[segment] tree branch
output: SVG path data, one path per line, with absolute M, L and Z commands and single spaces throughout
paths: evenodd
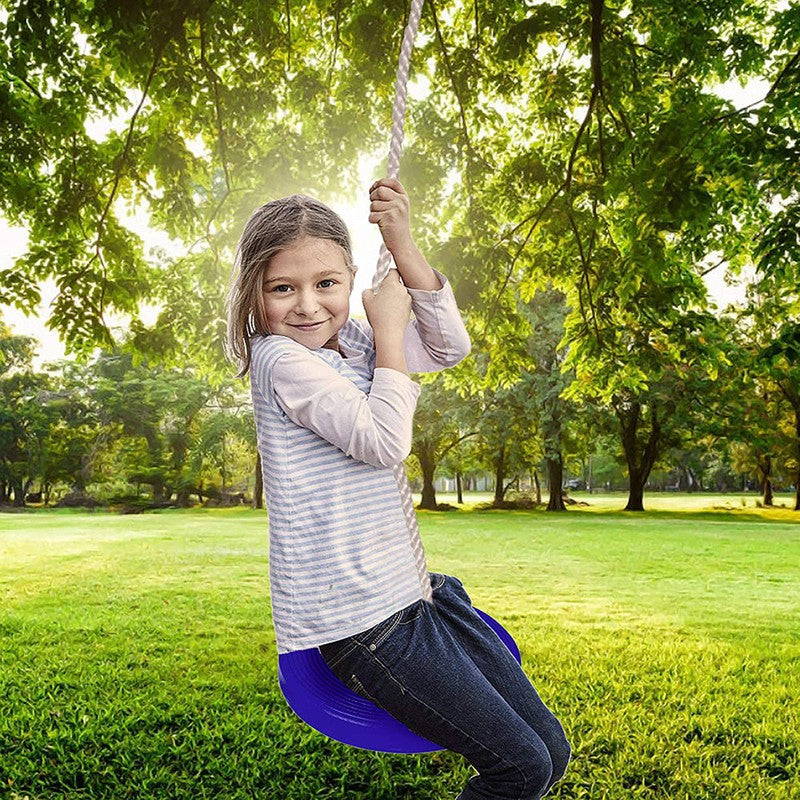
M 285 0 L 285 9 L 287 21 L 287 72 L 291 72 L 291 53 L 292 49 L 291 26 L 291 21 L 290 0 Z
M 722 256 L 724 257 L 717 262 L 717 263 L 705 270 L 700 273 L 700 277 L 703 277 L 719 267 L 726 262 L 726 256 Z
M 536 227 L 562 191 L 567 192 L 571 186 L 575 159 L 580 142 L 591 117 L 594 106 L 602 87 L 602 70 L 600 62 L 600 43 L 602 31 L 601 18 L 603 7 L 603 0 L 592 0 L 592 19 L 591 40 L 593 84 L 586 114 L 579 128 L 568 159 L 565 179 L 539 211 L 529 216 L 516 226 L 493 247 L 493 251 L 507 238 L 512 235 L 533 217 L 534 221 L 525 238 L 511 262 L 502 285 L 486 317 L 481 338 L 484 342 L 488 326 L 496 311 L 500 298 L 505 290 L 516 263 Z
M 28 88 L 40 100 L 44 99 L 43 96 L 36 87 L 32 84 L 25 78 L 16 74 L 6 70 L 6 75 L 12 79 L 20 82 Z
M 591 289 L 591 285 L 589 279 L 587 258 L 584 252 L 580 235 L 574 217 L 572 208 L 569 208 L 567 212 L 571 227 L 574 234 L 582 267 L 582 273 L 581 284 L 585 283 L 586 289 L 586 294 L 592 314 L 592 325 L 599 345 L 602 341 L 602 339 L 597 322 L 597 315 L 592 296 Z M 578 289 L 580 295 L 580 283 Z
M 95 252 L 84 268 L 77 273 L 75 278 L 79 277 L 87 271 L 95 260 L 99 261 L 103 269 L 103 277 L 100 298 L 96 311 L 103 326 L 107 326 L 103 318 L 104 300 L 107 278 L 107 266 L 101 252 L 101 242 L 108 213 L 115 198 L 121 180 L 123 169 L 127 161 L 131 146 L 132 138 L 136 120 L 147 98 L 150 86 L 155 75 L 166 41 L 166 39 L 157 46 L 154 54 L 153 61 L 146 79 L 141 98 L 131 118 L 122 152 L 119 158 L 114 177 L 112 187 L 98 223 L 96 239 L 93 245 Z
M 220 94 L 220 88 L 221 80 L 209 63 L 206 57 L 204 20 L 201 16 L 199 20 L 200 40 L 200 59 L 207 78 L 213 90 L 215 106 L 215 118 L 217 129 L 217 136 L 224 175 L 225 177 L 226 190 L 208 218 L 206 226 L 206 239 L 215 255 L 215 264 L 219 259 L 219 253 L 212 240 L 210 231 L 212 223 L 226 201 L 232 190 L 230 174 L 227 157 L 227 146 L 224 126 L 222 118 L 222 104 Z
M 437 456 L 437 460 L 441 460 L 448 451 L 467 438 L 477 435 L 481 432 L 478 431 L 472 431 L 461 436 L 457 439 L 452 442 L 443 449 Z
M 434 0 L 429 0 L 429 5 L 432 15 L 437 38 L 451 86 L 457 102 L 462 131 L 468 152 L 471 158 L 484 164 L 487 169 L 492 170 L 493 166 L 487 163 L 482 157 L 478 155 L 473 146 L 469 135 L 463 102 L 455 78 L 447 49 L 442 36 L 436 13 Z M 465 176 L 469 193 L 469 169 Z
M 338 49 L 340 41 L 340 21 L 342 0 L 337 0 L 335 8 L 335 21 L 334 44 L 330 67 L 329 68 L 327 83 L 329 96 L 331 93 L 332 78 L 338 53 Z
M 754 101 L 740 108 L 710 118 L 704 122 L 696 129 L 695 133 L 708 130 L 707 126 L 723 121 L 732 117 L 738 116 L 752 107 L 765 102 L 775 91 L 781 82 L 794 68 L 800 61 L 800 50 L 798 50 L 782 69 L 778 76 L 764 96 L 759 100 Z

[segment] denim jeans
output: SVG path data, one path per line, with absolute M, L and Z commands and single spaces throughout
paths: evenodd
M 560 722 L 544 704 L 519 664 L 489 625 L 477 614 L 459 578 L 430 572 L 434 605 L 421 599 L 361 633 L 319 647 L 322 656 L 334 674 L 354 692 L 380 706 L 413 731 L 435 743 L 463 755 L 477 771 L 455 800 L 534 800 L 542 797 L 565 773 L 572 752 Z

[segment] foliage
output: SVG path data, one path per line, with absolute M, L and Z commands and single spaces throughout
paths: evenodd
M 194 6 L 185 3 L 59 2 L 43 5 L 20 0 L 5 3 L 0 25 L 0 140 L 6 157 L 0 169 L 0 210 L 30 232 L 29 251 L 3 275 L 1 301 L 31 309 L 38 299 L 38 281 L 54 276 L 60 289 L 50 322 L 64 335 L 69 350 L 88 353 L 94 344 L 112 344 L 106 314 L 117 311 L 132 317 L 141 348 L 150 345 L 179 358 L 176 346 L 214 343 L 213 355 L 220 361 L 222 302 L 232 247 L 250 211 L 267 199 L 303 189 L 327 197 L 345 187 L 352 189 L 356 154 L 373 145 L 390 112 L 392 62 L 383 54 L 400 46 L 402 4 L 371 3 L 322 5 L 311 14 L 298 7 L 224 1 Z M 122 202 L 147 210 L 154 225 L 186 243 L 187 255 L 175 263 L 154 263 L 145 257 L 140 239 L 119 221 Z M 142 300 L 163 302 L 164 312 L 152 332 L 137 319 Z M 111 118 L 113 127 L 106 133 L 97 123 Z
M 788 346 L 778 383 L 792 409 L 798 396 L 791 359 L 797 321 L 798 250 L 797 137 L 800 13 L 793 4 L 730 1 L 620 4 L 567 0 L 559 5 L 506 0 L 494 4 L 426 3 L 411 74 L 430 83 L 430 93 L 410 102 L 402 177 L 415 205 L 414 235 L 430 259 L 448 273 L 471 332 L 473 355 L 449 372 L 460 396 L 484 403 L 526 378 L 528 324 L 519 308 L 552 285 L 567 298 L 563 343 L 566 398 L 588 415 L 615 415 L 632 487 L 629 508 L 641 507 L 644 483 L 671 448 L 683 449 L 713 412 L 710 389 L 726 366 L 726 330 L 709 305 L 703 277 L 716 268 L 736 274 L 755 265 L 773 333 Z M 88 354 L 96 343 L 113 350 L 106 315 L 114 311 L 130 317 L 130 347 L 168 366 L 191 365 L 217 388 L 222 382 L 223 302 L 233 247 L 248 213 L 265 199 L 302 190 L 331 201 L 354 189 L 354 164 L 386 139 L 405 2 L 199 4 L 71 0 L 42 5 L 12 0 L 0 17 L 0 142 L 8 156 L 0 170 L 0 211 L 30 231 L 30 249 L 1 278 L 0 301 L 31 309 L 42 278 L 54 276 L 60 289 L 51 321 L 74 351 Z M 120 222 L 124 202 L 147 210 L 153 223 L 186 245 L 183 257 L 173 260 L 143 253 L 141 241 Z M 765 81 L 764 101 L 737 110 L 715 92 L 718 83 Z M 150 432 L 145 477 L 158 483 L 169 468 L 168 447 Z M 154 327 L 137 317 L 143 299 L 158 303 L 162 311 Z M 529 407 L 541 407 L 548 390 L 530 386 Z M 112 118 L 112 129 L 98 134 L 101 118 Z

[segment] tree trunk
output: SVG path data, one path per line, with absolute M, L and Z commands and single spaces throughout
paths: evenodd
M 796 468 L 794 477 L 795 489 L 795 500 L 794 511 L 800 511 L 800 405 L 794 405 L 796 429 Z
M 457 504 L 463 504 L 462 481 L 462 477 L 460 471 L 457 471 L 456 474 L 457 498 Z
M 106 443 L 110 434 L 110 421 L 106 419 L 100 427 L 100 432 L 95 439 L 89 452 L 83 456 L 78 474 L 73 476 L 77 489 L 81 494 L 85 493 L 86 487 L 93 479 L 95 461 L 100 450 Z M 150 440 L 147 445 L 150 446 Z
M 261 456 L 260 451 L 257 450 L 255 467 L 254 470 L 254 490 L 252 506 L 256 509 L 263 509 L 264 502 L 263 495 L 263 477 Z
M 536 495 L 536 500 L 537 506 L 542 504 L 542 497 L 540 480 L 538 475 L 538 471 L 534 469 L 533 478 L 535 487 Z
M 800 464 L 795 473 L 795 500 L 794 511 L 800 511 Z
M 661 432 L 654 404 L 651 413 L 651 429 L 644 447 L 640 448 L 637 442 L 637 432 L 640 422 L 641 406 L 640 402 L 633 402 L 628 409 L 615 409 L 621 425 L 622 442 L 628 468 L 629 480 L 629 496 L 625 511 L 644 511 L 643 500 L 644 486 L 657 459 Z
M 86 479 L 86 474 L 83 469 L 73 476 L 74 480 L 72 484 L 72 489 L 82 495 L 86 493 L 86 488 L 87 484 Z
M 12 479 L 11 484 L 14 494 L 13 507 L 25 507 L 25 492 L 22 481 L 17 481 Z
M 643 500 L 644 486 L 647 480 L 640 471 L 634 471 L 629 469 L 630 480 L 628 501 L 625 510 L 630 511 L 644 511 Z
M 420 464 L 423 482 L 420 502 L 418 508 L 430 510 L 436 510 L 437 505 L 434 482 L 435 465 L 436 466 L 432 449 L 427 442 L 422 441 L 416 450 L 416 454 Z
M 227 467 L 226 458 L 226 450 L 225 446 L 226 442 L 226 437 L 223 432 L 221 439 L 221 461 L 220 470 L 222 486 L 221 487 L 221 493 L 225 495 L 227 488 L 226 465 Z
M 548 481 L 549 495 L 547 511 L 566 511 L 566 507 L 564 503 L 562 488 L 563 480 L 563 461 L 561 453 L 549 455 L 546 460 L 548 471 Z
M 494 504 L 500 506 L 503 502 L 505 491 L 504 485 L 505 469 L 505 442 L 501 447 L 498 457 L 495 460 L 495 479 Z
M 763 496 L 762 501 L 764 507 L 773 507 L 773 491 L 771 479 L 771 456 L 767 455 L 762 458 L 758 458 L 758 466 L 761 488 Z

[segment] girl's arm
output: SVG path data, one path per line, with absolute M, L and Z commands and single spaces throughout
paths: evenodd
M 471 342 L 459 310 L 449 280 L 440 272 L 433 268 L 432 272 L 441 286 L 436 290 L 427 290 L 405 287 L 411 298 L 411 307 L 415 318 L 409 321 L 402 332 L 403 347 L 407 368 L 410 373 L 437 372 L 460 362 L 471 350 Z M 369 332 L 371 328 L 368 320 L 354 319 L 355 323 Z M 379 356 L 378 338 L 373 330 L 370 338 L 374 338 Z
M 400 341 L 387 337 L 383 348 L 389 366 L 376 366 L 369 394 L 361 391 L 356 385 L 302 345 L 291 346 L 274 361 L 267 381 L 280 408 L 297 424 L 309 429 L 353 458 L 380 468 L 391 468 L 408 457 L 411 447 L 414 412 L 421 389 L 397 363 L 397 350 L 402 348 Z M 263 391 L 269 391 L 266 387 L 256 386 Z
M 370 187 L 370 222 L 378 225 L 385 245 L 393 257 L 397 270 L 412 301 L 412 309 L 416 319 L 409 322 L 404 331 L 404 348 L 410 372 L 435 372 L 458 363 L 471 351 L 471 343 L 456 303 L 452 288 L 444 275 L 431 267 L 413 240 L 410 229 L 410 201 L 402 185 L 397 179 L 383 178 Z

